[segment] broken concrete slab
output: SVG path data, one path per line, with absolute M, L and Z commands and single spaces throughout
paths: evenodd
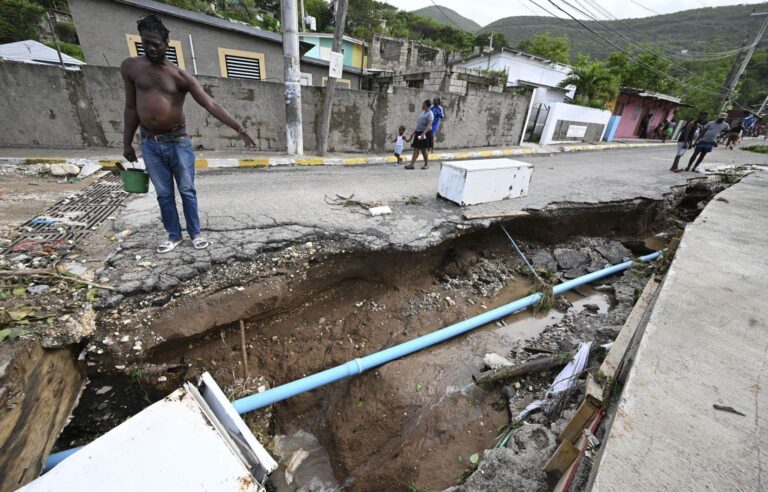
M 631 251 L 629 250 L 617 241 L 612 241 L 605 244 L 601 244 L 594 247 L 605 259 L 609 264 L 617 264 L 622 262 L 631 257 L 632 255 Z
M 553 255 L 561 269 L 566 270 L 571 270 L 586 266 L 591 261 L 588 252 L 583 249 L 561 248 L 557 248 L 553 250 Z

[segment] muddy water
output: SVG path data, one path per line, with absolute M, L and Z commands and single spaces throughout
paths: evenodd
M 487 393 L 473 384 L 472 375 L 482 371 L 482 356 L 490 351 L 505 355 L 513 341 L 534 337 L 550 324 L 558 322 L 565 314 L 554 310 L 537 316 L 528 310 L 505 318 L 502 327 L 494 322 L 463 336 L 386 365 L 356 378 L 348 383 L 345 391 L 332 397 L 325 407 L 325 418 L 315 419 L 289 412 L 281 416 L 282 428 L 290 435 L 279 438 L 282 461 L 289 464 L 288 468 L 282 468 L 273 475 L 283 490 L 291 490 L 321 478 L 325 485 L 333 462 L 337 463 L 336 483 L 355 490 L 405 489 L 414 486 L 438 489 L 453 485 L 469 464 L 469 457 L 490 446 L 500 427 L 508 423 L 509 417 L 504 405 L 493 406 L 495 395 Z M 581 287 L 578 292 L 569 292 L 566 296 L 573 305 L 570 311 L 580 311 L 588 304 L 596 305 L 601 313 L 610 309 L 611 297 L 588 287 Z M 516 281 L 509 285 L 491 303 L 471 305 L 466 313 L 468 317 L 528 295 L 530 287 L 526 281 Z M 302 448 L 308 433 L 316 433 L 321 438 Z M 343 463 L 344 470 L 339 473 L 338 468 Z M 327 446 L 317 447 L 322 440 Z

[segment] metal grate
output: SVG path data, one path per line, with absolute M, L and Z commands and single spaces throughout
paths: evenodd
M 225 55 L 225 63 L 228 78 L 235 78 L 261 80 L 260 59 L 247 57 L 230 55 Z
M 21 253 L 33 253 L 47 247 L 57 250 L 69 249 L 83 239 L 96 229 L 118 210 L 129 194 L 122 190 L 121 177 L 109 174 L 75 194 L 60 201 L 43 213 L 25 222 L 19 227 L 20 235 L 0 254 L 5 255 Z

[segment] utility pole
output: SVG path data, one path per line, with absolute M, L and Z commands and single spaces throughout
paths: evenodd
M 493 49 L 493 32 L 489 32 L 489 50 L 488 57 L 487 70 L 490 70 L 491 60 L 491 56 Z
M 327 150 L 327 141 L 330 124 L 333 102 L 333 98 L 336 85 L 336 78 L 331 77 L 329 72 L 324 93 L 324 99 L 318 138 L 317 152 L 321 156 L 325 155 Z M 335 17 L 335 31 L 332 46 L 332 54 L 340 54 L 344 31 L 347 11 L 347 0 L 336 0 Z
M 756 48 L 765 32 L 768 27 L 768 12 L 752 12 L 750 16 L 767 16 L 748 51 L 741 65 L 736 73 L 730 81 L 725 93 L 718 112 L 722 112 L 724 111 L 734 92 L 740 78 L 743 74 Z
M 767 95 L 756 114 L 759 116 L 760 116 L 764 114 L 765 109 L 768 104 L 768 97 Z
M 305 33 L 306 29 L 305 18 L 305 13 L 304 0 L 300 0 L 300 14 L 301 12 L 300 31 Z
M 54 38 L 56 49 L 61 67 L 61 68 L 66 69 L 63 59 L 60 48 L 58 37 L 55 32 L 54 28 L 51 21 L 51 12 L 46 12 L 45 16 L 53 38 Z
M 292 155 L 303 155 L 303 143 L 301 97 L 298 26 L 298 16 L 296 4 L 296 0 L 281 0 L 281 13 L 283 29 L 284 72 L 285 86 L 287 154 Z

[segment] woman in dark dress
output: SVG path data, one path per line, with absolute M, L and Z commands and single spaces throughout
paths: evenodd
M 425 162 L 421 169 L 428 169 L 428 151 L 432 146 L 432 126 L 434 119 L 434 115 L 430 109 L 431 103 L 429 98 L 422 103 L 422 112 L 419 114 L 416 127 L 413 131 L 412 136 L 412 147 L 414 150 L 411 163 L 404 168 L 407 169 L 415 169 L 415 163 L 418 157 L 420 150 Z

